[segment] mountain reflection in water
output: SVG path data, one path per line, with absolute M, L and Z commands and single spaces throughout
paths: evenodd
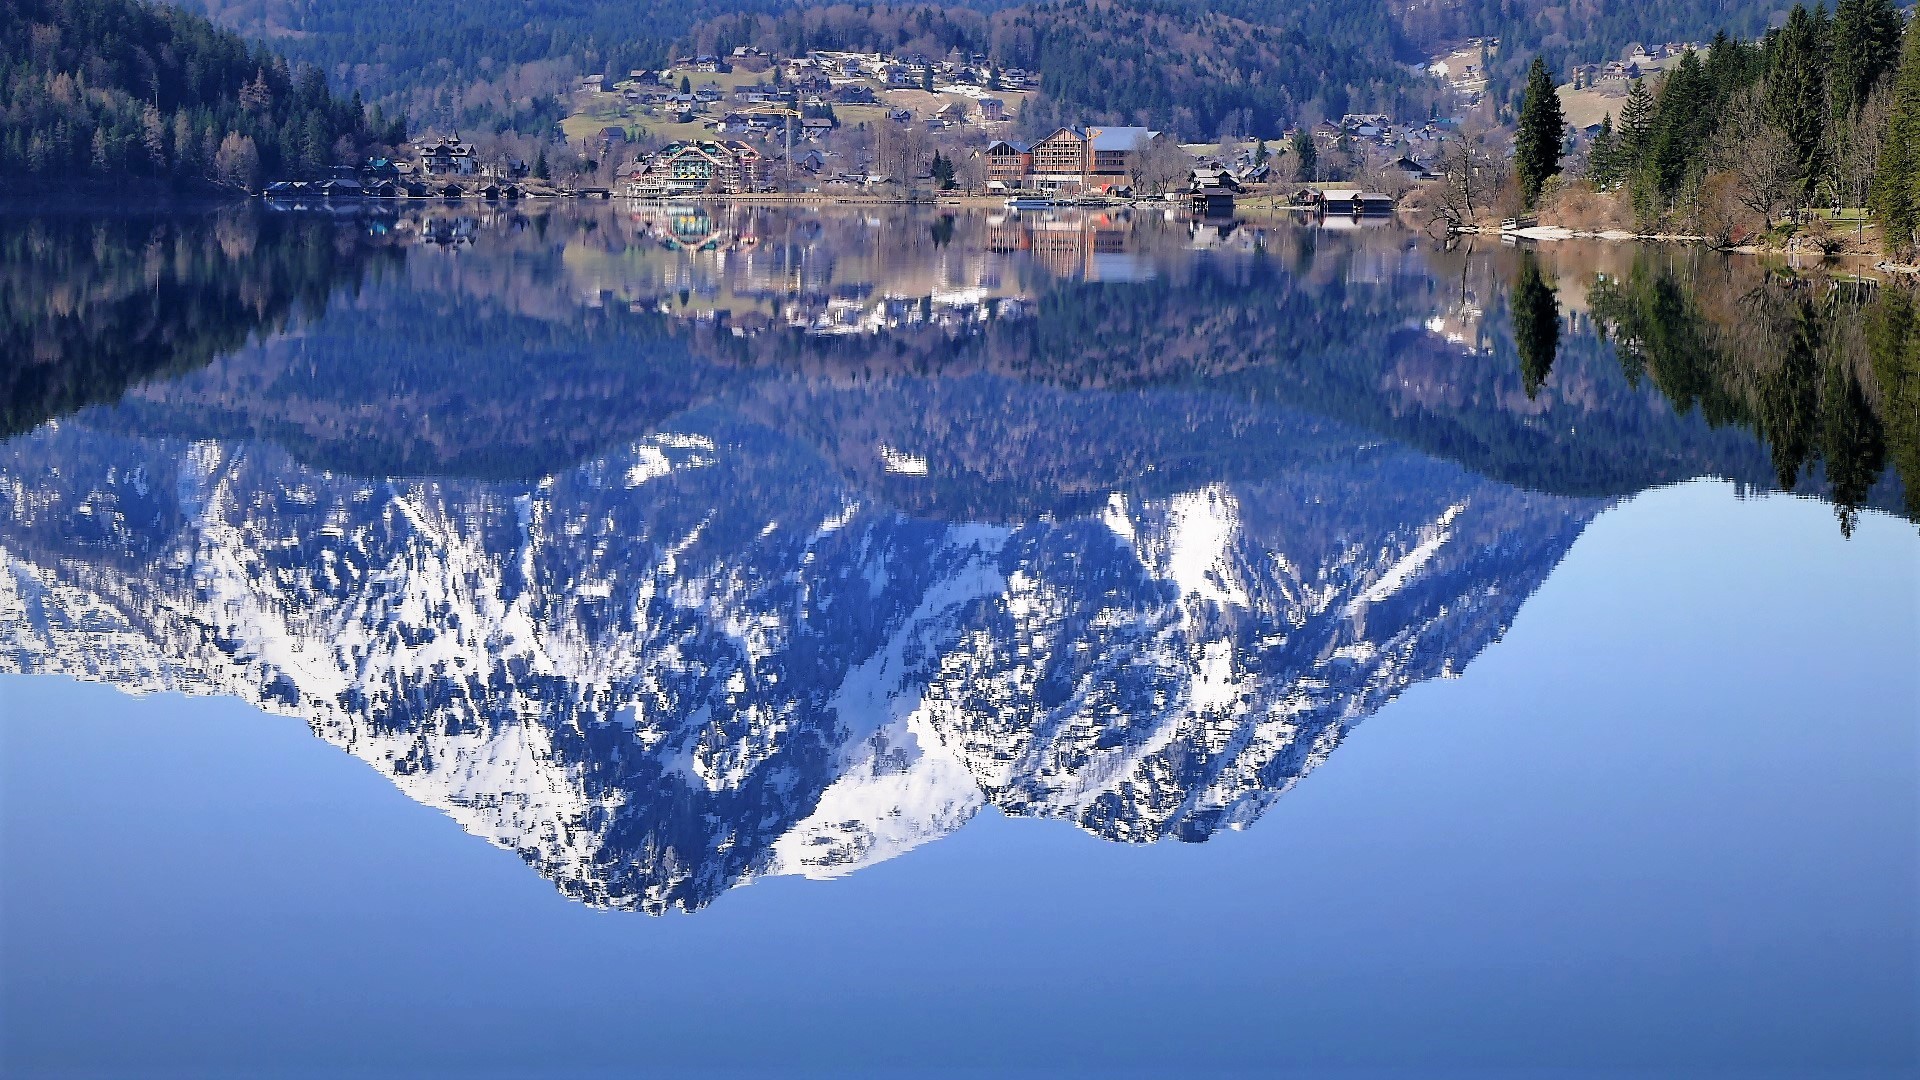
M 10 368 L 0 475 L 0 668 L 99 679 L 128 690 L 231 694 L 293 716 L 589 904 L 652 911 L 697 908 L 757 875 L 842 875 L 952 832 L 982 808 L 1063 819 L 1110 841 L 1191 840 L 1250 824 L 1361 721 L 1414 683 L 1456 673 L 1502 634 L 1587 524 L 1617 498 L 1700 475 L 1829 498 L 1846 530 L 1861 511 L 1912 514 L 1920 394 L 1910 294 L 1698 252 L 1632 248 L 1450 249 L 1392 228 L 1336 233 L 1278 225 L 1197 226 L 1151 214 L 1001 215 L 626 207 L 333 220 L 249 211 L 206 218 L 0 221 Z

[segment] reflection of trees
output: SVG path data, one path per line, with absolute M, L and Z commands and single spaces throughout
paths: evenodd
M 1697 408 L 1709 424 L 1750 429 L 1765 442 L 1777 483 L 1785 490 L 1821 473 L 1845 533 L 1850 533 L 1859 509 L 1885 473 L 1889 452 L 1904 485 L 1909 515 L 1919 515 L 1920 460 L 1912 417 L 1916 383 L 1912 325 L 1913 293 L 1909 287 L 1786 275 L 1750 263 L 1701 264 L 1697 255 L 1677 258 L 1651 251 L 1641 254 L 1625 277 L 1599 280 L 1587 297 L 1597 323 L 1613 337 L 1621 363 L 1631 378 L 1647 377 L 1683 413 Z
M 664 250 L 651 233 L 604 208 L 501 218 L 456 253 L 415 246 L 404 268 L 290 335 L 271 331 L 366 262 L 364 234 L 311 218 L 250 217 L 111 228 L 89 262 L 74 230 L 47 262 L 28 266 L 28 233 L 9 234 L 11 356 L 65 355 L 69 407 L 113 398 L 134 381 L 233 354 L 194 375 L 149 382 L 90 425 L 195 438 L 273 440 L 310 464 L 359 475 L 545 476 L 704 409 L 783 431 L 919 511 L 996 516 L 1060 510 L 1134 483 L 1159 490 L 1262 475 L 1274 441 L 1313 417 L 1353 426 L 1519 487 L 1564 494 L 1620 495 L 1704 474 L 1770 487 L 1821 469 L 1848 524 L 1856 507 L 1896 502 L 1885 459 L 1911 478 L 1914 434 L 1895 431 L 1901 383 L 1875 371 L 1902 361 L 1914 321 L 1899 292 L 1767 278 L 1754 262 L 1711 256 L 1669 266 L 1615 246 L 1593 309 L 1618 348 L 1588 332 L 1582 306 L 1553 287 L 1599 271 L 1532 251 L 1415 250 L 1404 233 L 1270 229 L 1261 245 L 1222 244 L 1196 257 L 1188 231 L 1142 215 L 1126 223 L 1126 252 L 1153 269 L 1152 281 L 1057 280 L 1022 253 L 1004 254 L 983 215 L 903 215 L 889 227 L 863 217 L 736 207 L 719 210 L 710 224 L 743 244 L 726 258 Z M 788 326 L 785 305 L 850 297 L 901 308 L 881 333 L 817 336 Z M 1077 432 L 1028 407 L 1042 396 L 1105 395 Z M 930 476 L 905 479 L 883 471 L 873 445 L 904 447 L 938 462 Z M 9 401 L 57 399 L 34 371 L 8 370 Z M 928 318 L 935 288 L 972 289 L 971 307 Z M 78 295 L 91 320 L 57 321 L 62 296 Z M 1435 312 L 1457 315 L 1464 339 L 1432 328 Z M 75 379 L 92 362 L 114 378 Z M 263 344 L 234 351 L 257 328 Z M 35 351 L 34 336 L 68 344 Z
M 1912 288 L 1891 286 L 1882 288 L 1867 309 L 1863 322 L 1862 347 L 1869 359 L 1873 390 L 1877 391 L 1878 413 L 1886 421 L 1880 430 L 1887 454 L 1905 484 L 1906 507 L 1909 515 L 1920 519 L 1920 334 L 1916 334 L 1916 297 Z
M 250 211 L 203 217 L 38 217 L 0 221 L 0 370 L 0 438 L 88 405 L 111 402 L 139 382 L 192 370 L 245 343 L 252 334 L 280 330 L 296 312 L 319 312 L 333 288 L 364 270 L 369 252 L 364 241 L 342 233 L 331 222 L 271 216 Z
M 1560 332 L 1559 309 L 1553 289 L 1542 277 L 1538 256 L 1531 250 L 1521 252 L 1519 268 L 1510 296 L 1515 342 L 1526 392 L 1529 398 L 1535 397 L 1550 372 L 1557 352 Z
M 1818 452 L 1823 460 L 1833 499 L 1840 514 L 1843 532 L 1850 535 L 1857 508 L 1865 502 L 1869 491 L 1884 469 L 1886 454 L 1883 426 L 1874 414 L 1859 380 L 1839 364 L 1828 367 L 1821 389 L 1819 436 L 1822 440 Z M 1911 504 L 1914 489 L 1910 483 L 1907 493 Z

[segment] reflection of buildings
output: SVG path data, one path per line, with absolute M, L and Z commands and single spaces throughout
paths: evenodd
M 1000 254 L 1025 253 L 1054 277 L 1109 281 L 1141 281 L 1154 277 L 1152 263 L 1134 248 L 1132 219 L 1123 214 L 1069 210 L 996 216 L 988 219 L 987 249 Z
M 669 250 L 691 252 L 709 252 L 742 250 L 757 245 L 758 237 L 749 230 L 741 229 L 751 221 L 733 214 L 724 220 L 718 219 L 705 207 L 697 204 L 669 204 L 655 213 L 643 215 L 635 214 L 634 221 L 642 226 L 644 233 Z
M 1139 268 L 1127 257 L 1127 232 L 1104 213 L 1062 218 L 1045 218 L 1030 225 L 1031 249 L 1036 260 L 1056 276 L 1096 280 L 1117 275 L 1128 281 L 1152 276 L 1149 268 Z
M 1032 292 L 1021 284 L 1037 271 L 1051 278 L 1112 282 L 1152 280 L 1156 264 L 1142 246 L 1141 223 L 1128 212 L 1065 209 L 1026 214 L 950 215 L 884 221 L 853 214 L 807 217 L 742 205 L 635 201 L 623 216 L 641 243 L 614 253 L 580 251 L 574 266 L 584 293 L 617 298 L 632 307 L 685 318 L 723 321 L 737 333 L 757 333 L 776 326 L 818 335 L 842 335 L 931 326 L 952 333 L 971 333 L 996 320 L 1022 317 L 1032 309 Z M 902 229 L 931 241 L 928 251 L 918 256 L 894 257 Z M 1178 230 L 1163 230 L 1171 242 Z

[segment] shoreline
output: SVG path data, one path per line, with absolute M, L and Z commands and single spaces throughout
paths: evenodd
M 496 209 L 580 202 L 831 207 L 909 207 L 999 210 L 1010 196 L 1002 194 L 890 194 L 810 192 L 735 194 L 699 194 L 673 198 L 644 198 L 595 190 L 588 193 L 555 190 L 508 199 L 470 194 L 464 196 L 307 198 L 286 201 L 209 186 L 191 190 L 132 192 L 122 189 L 50 192 L 0 191 L 0 213 L 100 213 L 104 214 L 199 213 L 248 204 L 334 210 L 415 207 L 462 208 L 478 204 Z M 1920 276 L 1920 263 L 1897 263 L 1876 252 L 1839 252 L 1828 256 L 1817 251 L 1750 244 L 1716 247 L 1706 235 L 1679 233 L 1638 233 L 1622 229 L 1584 230 L 1551 224 L 1508 229 L 1491 224 L 1453 227 L 1441 235 L 1489 236 L 1537 243 L 1579 240 L 1625 243 L 1698 245 L 1733 254 L 1802 258 L 1821 263 L 1867 263 L 1872 270 L 1905 276 Z M 1254 194 L 1235 207 L 1232 218 L 1318 223 L 1322 216 L 1307 208 L 1274 203 Z M 1187 209 L 1185 200 L 1151 198 L 1058 207 L 1063 210 L 1106 211 L 1131 210 L 1154 211 Z M 1355 220 L 1389 221 L 1408 230 L 1434 235 L 1430 226 L 1413 222 L 1404 210 Z
M 1920 276 L 1920 264 L 1896 264 L 1878 252 L 1844 251 L 1827 254 L 1812 248 L 1794 248 L 1753 244 L 1716 246 L 1710 237 L 1699 234 L 1673 233 L 1637 233 L 1626 230 L 1582 230 L 1556 225 L 1543 225 L 1517 229 L 1481 226 L 1469 226 L 1451 230 L 1454 234 L 1487 235 L 1536 242 L 1552 242 L 1568 240 L 1598 240 L 1608 242 L 1697 245 L 1725 253 L 1758 256 L 1783 256 L 1796 261 L 1803 257 L 1815 263 L 1847 263 L 1870 262 L 1872 269 L 1890 273 Z

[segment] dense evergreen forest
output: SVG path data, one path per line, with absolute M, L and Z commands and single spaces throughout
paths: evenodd
M 323 72 L 310 67 L 296 74 L 282 57 L 175 7 L 129 0 L 0 0 L 0 177 L 63 186 L 90 179 L 140 177 L 171 181 L 214 181 L 244 187 L 267 175 L 316 169 L 354 156 L 370 145 L 404 140 L 404 125 L 365 111 L 357 95 L 345 101 L 330 92 Z

